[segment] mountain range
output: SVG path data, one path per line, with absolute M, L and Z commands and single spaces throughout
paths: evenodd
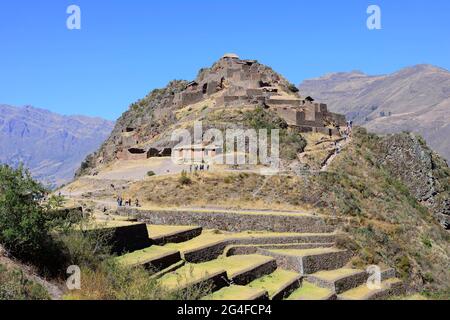
M 431 65 L 416 65 L 391 74 L 383 75 L 368 75 L 359 71 L 335 73 L 329 74 L 316 79 L 307 80 L 299 85 L 300 92 L 304 95 L 309 95 L 322 102 L 327 103 L 331 111 L 345 114 L 349 120 L 353 120 L 355 124 L 362 125 L 373 132 L 382 134 L 409 131 L 421 134 L 432 148 L 450 161 L 450 71 Z
M 86 155 L 96 150 L 109 135 L 115 123 L 99 118 L 92 118 L 84 116 L 65 116 L 29 106 L 21 107 L 15 107 L 7 105 L 0 105 L 0 162 L 15 166 L 23 163 L 32 173 L 35 177 L 46 185 L 52 187 L 66 183 L 72 179 L 76 170 Z

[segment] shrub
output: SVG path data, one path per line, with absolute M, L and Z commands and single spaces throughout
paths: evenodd
M 227 176 L 227 177 L 224 178 L 224 183 L 227 184 L 231 184 L 232 182 L 232 177 Z
M 47 206 L 52 210 L 57 210 L 62 207 L 63 207 L 66 200 L 63 196 L 58 195 L 58 196 L 53 195 L 49 198 Z
M 156 175 L 157 174 L 153 171 L 148 171 L 147 174 L 147 176 L 151 177 Z
M 61 255 L 64 256 L 65 263 L 68 265 L 76 265 L 82 267 L 90 268 L 94 269 L 104 261 L 110 257 L 111 246 L 109 245 L 112 234 L 105 230 L 92 230 L 88 232 L 82 230 L 86 230 L 85 226 L 83 226 L 89 222 L 82 221 L 80 228 L 81 230 L 71 229 L 59 234 L 58 238 L 61 242 L 62 246 Z
M 409 258 L 405 254 L 398 259 L 396 264 L 396 268 L 400 274 L 402 278 L 406 279 L 409 275 L 411 267 L 411 263 Z
M 20 270 L 8 270 L 0 264 L 0 300 L 46 300 L 50 299 L 50 298 L 44 287 L 26 278 Z
M 433 273 L 427 272 L 423 275 L 423 279 L 425 283 L 430 283 L 434 282 L 434 278 L 432 274 Z
M 47 191 L 43 186 L 32 179 L 30 173 L 21 167 L 15 170 L 7 166 L 0 166 L 0 242 L 13 254 L 23 258 L 30 258 L 44 251 L 48 243 L 49 235 L 48 217 L 43 207 L 39 206 L 39 201 L 43 199 Z
M 288 88 L 291 92 L 295 93 L 299 92 L 299 90 L 294 84 L 290 84 L 289 83 Z
M 60 241 L 55 240 L 54 233 L 71 228 L 72 222 L 80 218 L 71 214 L 61 215 L 56 210 L 65 200 L 61 197 L 52 197 L 43 205 L 43 200 L 48 192 L 42 185 L 32 179 L 30 173 L 21 166 L 17 170 L 3 164 L 0 168 L 0 242 L 9 253 L 20 260 L 34 265 L 39 272 L 54 276 L 64 271 L 65 267 L 65 258 L 62 245 Z
M 276 129 L 286 129 L 288 126 L 286 122 L 275 114 L 270 112 L 266 112 L 262 107 L 258 107 L 254 110 L 245 112 L 244 117 L 244 123 L 248 126 L 256 130 L 263 129 L 271 130 Z
M 427 248 L 432 248 L 432 244 L 431 239 L 426 236 L 423 236 L 421 240 L 423 245 Z
M 151 274 L 148 270 L 140 266 L 131 268 L 122 266 L 116 262 L 111 258 L 103 262 L 97 269 L 85 268 L 81 268 L 81 290 L 71 292 L 65 299 L 80 300 L 197 300 L 211 292 L 209 285 L 190 288 L 187 290 L 176 290 L 172 292 L 165 290 Z
M 181 173 L 179 180 L 179 183 L 182 185 L 190 185 L 192 182 L 191 178 L 188 177 L 186 171 L 183 170 Z

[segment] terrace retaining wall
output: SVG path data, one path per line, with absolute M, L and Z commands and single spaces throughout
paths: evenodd
M 329 232 L 332 230 L 321 218 L 314 216 L 273 214 L 261 214 L 229 213 L 209 211 L 208 212 L 186 211 L 150 210 L 145 210 L 134 208 L 119 208 L 118 213 L 123 215 L 132 214 L 136 216 L 139 220 L 149 224 L 162 225 L 197 225 L 209 229 L 217 229 L 232 232 L 256 231 L 275 232 L 295 232 L 300 233 L 304 232 L 315 233 Z

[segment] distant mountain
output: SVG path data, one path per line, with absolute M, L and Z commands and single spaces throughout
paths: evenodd
M 74 175 L 75 171 L 86 156 L 97 149 L 108 136 L 114 126 L 113 122 L 98 118 L 93 118 L 82 116 L 65 116 L 28 106 L 24 107 L 14 107 L 6 105 L 0 105 L 0 163 L 6 163 L 15 166 L 22 163 L 31 170 L 32 174 L 46 185 L 55 186 L 68 182 Z
M 376 133 L 391 133 L 405 131 L 411 131 L 421 134 L 432 148 L 450 161 L 450 72 L 444 69 L 430 65 L 419 65 L 403 69 L 395 73 L 387 75 L 371 76 L 357 71 L 346 73 L 334 73 L 315 79 L 304 81 L 299 87 L 301 94 L 310 96 L 329 104 L 329 110 L 346 114 L 348 118 Z

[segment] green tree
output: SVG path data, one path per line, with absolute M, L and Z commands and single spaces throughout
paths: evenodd
M 47 222 L 48 216 L 45 208 L 39 204 L 44 198 L 47 193 L 46 189 L 32 178 L 29 172 L 21 166 L 16 170 L 6 165 L 0 165 L 0 242 L 5 248 L 16 256 L 22 258 L 30 258 L 41 253 L 45 248 L 49 240 L 49 227 Z

